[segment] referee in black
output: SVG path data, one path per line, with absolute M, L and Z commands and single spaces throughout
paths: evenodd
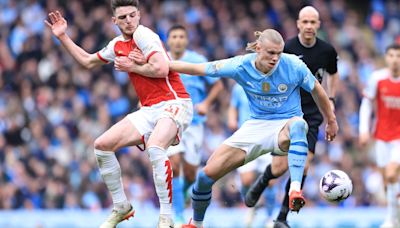
M 284 52 L 296 55 L 305 62 L 308 67 L 321 84 L 324 75 L 328 74 L 327 81 L 327 93 L 332 103 L 334 111 L 336 86 L 339 76 L 337 70 L 337 53 L 332 45 L 316 37 L 317 31 L 320 26 L 319 13 L 313 6 L 306 6 L 300 10 L 297 22 L 299 32 L 298 36 L 287 41 L 284 48 Z M 307 136 L 309 151 L 304 173 L 306 175 L 310 162 L 314 155 L 318 135 L 319 127 L 323 121 L 323 117 L 310 94 L 301 89 L 301 99 L 302 110 L 304 114 L 304 118 L 308 124 L 309 128 Z M 268 165 L 263 174 L 259 176 L 255 182 L 250 188 L 245 197 L 245 204 L 249 207 L 254 207 L 263 191 L 268 186 L 269 180 L 276 178 L 284 174 L 288 168 L 287 156 L 280 156 L 273 154 L 272 164 Z M 286 185 L 286 194 L 277 219 L 274 223 L 274 228 L 286 227 L 290 227 L 287 222 L 287 217 L 289 210 L 289 197 L 288 193 L 290 185 L 290 178 Z M 303 176 L 302 184 L 303 186 L 306 176 Z

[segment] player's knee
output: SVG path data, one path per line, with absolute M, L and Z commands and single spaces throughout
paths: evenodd
M 304 135 L 306 135 L 308 130 L 308 126 L 304 119 L 299 118 L 295 118 L 291 123 L 289 127 L 289 134 L 291 138 L 295 136 Z
M 398 174 L 398 168 L 399 168 L 397 164 L 393 164 L 386 167 L 385 174 L 386 178 L 389 183 L 394 183 L 398 182 L 399 177 Z
M 108 143 L 104 139 L 104 137 L 101 137 L 101 136 L 97 138 L 96 139 L 94 142 L 94 148 L 98 150 L 107 151 L 114 151 L 112 147 L 110 147 Z

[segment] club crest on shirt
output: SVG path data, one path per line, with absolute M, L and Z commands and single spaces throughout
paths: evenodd
M 262 91 L 266 93 L 268 93 L 270 90 L 270 84 L 267 82 L 263 82 L 262 85 Z
M 279 84 L 278 89 L 279 92 L 284 93 L 287 91 L 288 87 L 286 84 Z

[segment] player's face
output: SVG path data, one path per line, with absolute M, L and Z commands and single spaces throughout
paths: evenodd
M 256 66 L 261 66 L 261 67 L 264 71 L 268 71 L 272 69 L 278 62 L 283 51 L 284 45 L 284 43 L 278 44 L 275 43 L 268 40 L 259 43 L 256 48 L 256 52 L 258 53 L 256 60 Z
M 386 63 L 389 69 L 393 71 L 398 72 L 400 71 L 400 50 L 396 49 L 392 49 L 388 50 L 385 56 Z
M 168 38 L 167 43 L 169 47 L 171 52 L 176 53 L 183 53 L 187 47 L 188 43 L 188 37 L 186 31 L 182 29 L 176 29 L 171 31 L 170 32 Z
M 136 7 L 132 6 L 123 6 L 115 9 L 114 18 L 113 16 L 113 21 L 118 27 L 121 31 L 121 32 L 126 38 L 131 37 L 134 32 L 138 26 L 139 25 L 140 13 Z
M 314 40 L 317 34 L 317 32 L 320 26 L 320 22 L 317 14 L 316 14 L 312 12 L 304 12 L 304 13 L 300 15 L 299 19 L 297 21 L 297 27 L 299 30 L 299 32 L 301 39 L 307 41 Z

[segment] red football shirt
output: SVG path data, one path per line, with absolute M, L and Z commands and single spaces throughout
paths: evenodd
M 387 69 L 383 69 L 373 73 L 364 94 L 368 98 L 376 100 L 376 121 L 374 137 L 378 139 L 385 141 L 391 141 L 396 139 L 400 139 L 400 78 L 394 78 L 390 75 L 390 71 Z
M 135 89 L 142 106 L 150 106 L 164 101 L 176 99 L 186 99 L 190 98 L 189 94 L 186 91 L 178 73 L 170 71 L 166 78 L 152 78 L 129 72 L 128 74 L 131 82 Z M 107 63 L 114 61 L 116 56 L 128 56 L 130 52 L 136 48 L 142 51 L 147 60 L 154 54 L 157 52 L 162 54 L 168 62 L 169 58 L 165 49 L 158 35 L 148 28 L 140 24 L 133 35 L 133 39 L 125 40 L 122 35 L 115 38 L 108 43 L 108 45 L 98 52 L 97 55 L 101 60 Z

